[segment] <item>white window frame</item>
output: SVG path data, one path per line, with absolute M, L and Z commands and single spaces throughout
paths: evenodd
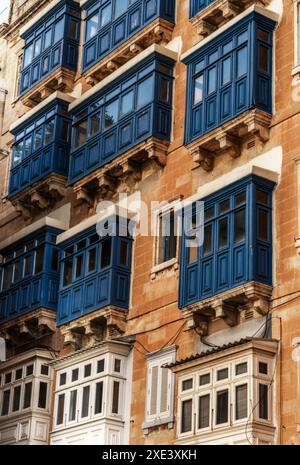
M 300 73 L 300 1 L 298 0 L 293 0 L 294 2 L 294 68 L 293 73 L 297 74 Z
M 161 386 L 160 381 L 163 366 L 175 362 L 176 358 L 176 346 L 172 346 L 165 349 L 147 355 L 147 374 L 146 391 L 145 414 L 145 419 L 142 426 L 144 434 L 148 434 L 148 429 L 157 426 L 164 424 L 168 424 L 168 428 L 172 428 L 174 423 L 174 400 L 175 376 L 169 369 L 168 378 L 168 398 L 167 400 L 169 408 L 165 413 L 160 413 Z M 152 380 L 151 371 L 154 366 L 158 366 L 157 396 L 156 413 L 151 415 L 150 416 L 151 391 L 151 386 Z
M 213 404 L 212 391 L 209 389 L 205 390 L 204 390 L 197 393 L 196 408 L 196 412 L 195 419 L 196 423 L 195 428 L 197 434 L 202 433 L 204 433 L 210 431 L 212 427 L 212 420 L 213 422 L 212 413 L 212 406 Z M 200 397 L 203 397 L 207 395 L 209 395 L 210 402 L 209 407 L 209 426 L 204 428 L 200 428 L 198 427 L 199 423 L 199 401 Z

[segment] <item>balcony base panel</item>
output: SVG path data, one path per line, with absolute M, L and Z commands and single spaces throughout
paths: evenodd
M 20 98 L 21 103 L 25 106 L 32 108 L 39 104 L 56 91 L 67 92 L 72 92 L 73 90 L 75 80 L 76 72 L 65 68 L 59 68 L 37 84 L 22 96 Z
M 110 199 L 118 192 L 132 193 L 135 189 L 142 177 L 142 165 L 147 161 L 154 161 L 160 168 L 166 166 L 169 143 L 155 138 L 150 138 L 129 150 L 124 154 L 116 158 L 93 172 L 74 184 L 74 191 L 77 197 L 77 200 L 88 203 L 91 207 L 94 203 L 94 198 L 97 197 L 98 201 L 102 199 Z
M 159 18 L 141 30 L 119 47 L 88 70 L 84 73 L 84 77 L 88 85 L 92 87 L 130 60 L 143 50 L 144 50 L 153 44 L 159 44 L 163 45 L 168 43 L 172 38 L 172 33 L 175 25 L 161 18 Z
M 26 188 L 11 198 L 10 199 L 16 211 L 22 215 L 25 220 L 33 217 L 37 213 L 53 206 L 64 197 L 66 188 L 66 177 L 60 175 L 52 174 L 34 184 L 28 188 Z
M 199 36 L 200 40 L 202 40 L 218 29 L 220 27 L 249 7 L 253 5 L 268 6 L 271 0 L 217 0 L 201 11 L 190 20 L 195 27 Z
M 98 310 L 65 324 L 60 328 L 64 339 L 64 344 L 67 345 L 71 344 L 75 350 L 78 350 L 94 346 L 94 345 L 107 339 L 112 339 L 120 336 L 125 333 L 127 312 L 126 310 L 113 306 L 107 306 L 102 309 Z
M 233 158 L 238 158 L 241 154 L 244 147 L 250 148 L 259 143 L 264 145 L 269 139 L 269 135 L 272 116 L 262 110 L 254 109 L 243 114 L 202 136 L 195 141 L 187 145 L 189 151 L 193 158 L 195 164 L 195 168 L 199 167 L 208 172 L 213 170 L 215 157 L 222 154 L 227 154 Z
M 270 301 L 272 293 L 272 287 L 267 285 L 255 282 L 252 282 L 239 286 L 209 298 L 200 301 L 194 304 L 189 305 L 183 309 L 183 315 L 188 324 L 188 329 L 192 329 L 196 328 L 201 336 L 207 336 L 209 323 L 216 320 L 223 320 L 227 325 L 231 327 L 250 319 L 259 317 L 268 313 L 270 309 Z

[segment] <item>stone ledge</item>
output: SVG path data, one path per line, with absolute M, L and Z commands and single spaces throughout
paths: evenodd
M 201 40 L 205 38 L 236 16 L 249 7 L 253 5 L 268 6 L 271 0 L 216 0 L 211 4 L 192 18 L 190 20 L 195 27 Z
M 258 109 L 255 109 L 247 111 L 224 124 L 212 130 L 195 141 L 186 146 L 192 156 L 196 167 L 199 166 L 208 172 L 213 170 L 214 166 L 214 158 L 223 153 L 227 154 L 233 158 L 238 158 L 241 154 L 243 145 L 251 139 L 251 145 L 255 145 L 257 141 L 263 144 L 269 140 L 269 135 L 272 116 L 270 114 Z
M 64 338 L 64 344 L 66 345 L 70 344 L 77 350 L 94 346 L 94 345 L 107 339 L 111 339 L 123 335 L 126 329 L 127 310 L 109 305 L 101 309 L 90 313 L 80 317 L 77 319 L 62 325 L 59 327 Z
M 272 286 L 259 283 L 253 281 L 246 284 L 235 287 L 227 291 L 199 301 L 186 307 L 182 310 L 184 318 L 188 321 L 188 329 L 198 328 L 203 336 L 208 335 L 208 326 L 211 321 L 222 319 L 229 327 L 236 326 L 239 322 L 239 318 L 249 319 L 266 315 L 270 309 L 270 301 L 272 293 Z
M 50 174 L 41 180 L 26 188 L 9 199 L 17 212 L 23 216 L 25 220 L 30 218 L 40 211 L 52 206 L 64 197 L 66 189 L 67 178 L 63 176 L 55 174 Z
M 137 55 L 143 50 L 153 44 L 167 44 L 172 38 L 172 33 L 175 25 L 161 18 L 158 18 L 149 25 L 145 27 L 107 56 L 101 60 L 85 72 L 83 74 L 87 84 L 92 87 L 100 81 L 102 80 L 128 61 Z
M 142 173 L 141 174 L 142 166 L 147 160 L 152 160 L 160 167 L 164 167 L 167 162 L 167 155 L 169 142 L 160 140 L 156 138 L 152 137 L 147 140 L 137 145 L 118 157 L 109 162 L 86 176 L 81 180 L 74 183 L 74 191 L 78 200 L 85 202 L 92 206 L 94 202 L 94 195 L 97 194 L 101 199 L 110 199 L 118 189 L 122 188 L 122 192 L 131 193 L 134 188 L 141 179 Z
M 23 95 L 21 95 L 19 99 L 23 105 L 32 108 L 40 103 L 48 97 L 55 91 L 68 92 L 72 92 L 73 90 L 75 80 L 76 72 L 62 67 L 52 72 L 30 89 Z

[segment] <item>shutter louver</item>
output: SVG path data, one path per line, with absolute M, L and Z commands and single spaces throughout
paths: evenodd
M 168 390 L 169 385 L 168 381 L 169 375 L 169 370 L 166 368 L 161 368 L 161 382 L 160 403 L 160 413 L 166 413 L 168 410 L 168 394 L 169 388 Z
M 151 371 L 151 384 L 150 403 L 150 415 L 155 415 L 157 412 L 157 404 L 158 384 L 158 366 L 154 366 Z

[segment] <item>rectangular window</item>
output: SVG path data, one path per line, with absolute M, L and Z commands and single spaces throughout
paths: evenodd
M 72 374 L 71 381 L 74 382 L 78 380 L 79 376 L 79 370 L 78 368 L 73 370 L 72 369 Z
M 13 395 L 13 404 L 12 411 L 15 412 L 19 410 L 20 408 L 20 402 L 21 390 L 21 386 L 17 386 L 14 388 Z
M 64 410 L 65 394 L 61 394 L 58 396 L 57 411 L 56 420 L 56 424 L 59 425 L 63 424 L 64 416 Z
M 54 118 L 45 123 L 44 141 L 44 145 L 46 145 L 53 141 L 54 135 L 54 126 L 55 122 Z
M 39 273 L 43 271 L 44 253 L 44 246 L 41 246 L 37 248 L 35 256 L 35 274 Z
M 83 389 L 82 398 L 81 417 L 83 418 L 88 416 L 89 412 L 89 406 L 90 390 L 90 386 L 85 386 Z
M 95 414 L 97 414 L 102 413 L 103 397 L 103 382 L 99 382 L 96 384 L 95 399 Z
M 159 215 L 159 228 L 158 251 L 158 264 L 166 262 L 177 257 L 177 235 L 176 218 L 174 210 L 169 211 Z
M 118 414 L 119 412 L 119 401 L 120 387 L 120 383 L 116 381 L 114 381 L 113 384 L 112 404 L 112 413 L 114 414 Z
M 235 391 L 235 418 L 236 420 L 240 420 L 248 417 L 248 388 L 247 384 L 243 384 L 245 385 L 236 386 Z
M 2 408 L 1 415 L 3 416 L 8 415 L 9 410 L 10 396 L 10 390 L 5 390 L 7 391 L 3 391 L 2 400 Z
M 75 127 L 75 148 L 76 148 L 86 143 L 87 135 L 87 122 L 88 121 L 84 120 Z
M 92 18 L 87 19 L 86 26 L 86 41 L 90 40 L 92 38 L 96 35 L 98 31 L 99 21 L 99 15 L 97 12 L 96 14 L 91 17 Z
M 228 422 L 228 410 L 229 404 L 228 389 L 217 392 L 216 397 L 216 424 L 218 425 L 223 424 Z
M 110 265 L 111 259 L 111 247 L 112 243 L 111 238 L 108 239 L 102 242 L 101 251 L 101 269 L 106 267 Z
M 109 104 L 105 107 L 105 120 L 104 125 L 105 123 L 105 129 L 107 129 L 117 123 L 118 119 L 118 112 L 119 102 L 120 101 L 116 100 L 115 101 Z
M 190 400 L 183 401 L 181 404 L 181 433 L 186 433 L 192 431 L 192 418 L 193 412 L 192 414 L 193 403 L 192 399 L 188 399 Z
M 268 420 L 269 418 L 269 409 L 268 402 L 269 396 L 268 394 L 269 390 L 268 385 L 259 383 L 259 418 L 261 419 Z
M 152 101 L 153 99 L 154 81 L 154 77 L 150 76 L 139 84 L 138 87 L 137 102 L 137 106 L 140 108 L 146 105 Z
M 39 391 L 38 406 L 39 408 L 44 409 L 46 408 L 47 400 L 47 396 L 48 384 L 44 382 L 40 382 L 39 385 Z
M 71 284 L 72 282 L 72 268 L 73 264 L 72 257 L 68 257 L 68 258 L 64 260 L 64 264 L 63 281 L 63 286 L 66 286 Z
M 23 409 L 29 408 L 31 405 L 32 386 L 32 382 L 25 384 L 24 392 Z
M 74 421 L 76 417 L 77 398 L 77 390 L 74 390 L 70 392 L 70 396 L 69 411 L 69 421 Z
M 198 425 L 198 429 L 208 428 L 210 423 L 210 396 L 208 393 L 207 395 L 201 396 L 199 398 L 199 410 Z
M 248 363 L 246 362 L 242 362 L 244 363 L 237 364 L 235 367 L 235 372 L 236 376 L 243 374 L 248 372 Z

